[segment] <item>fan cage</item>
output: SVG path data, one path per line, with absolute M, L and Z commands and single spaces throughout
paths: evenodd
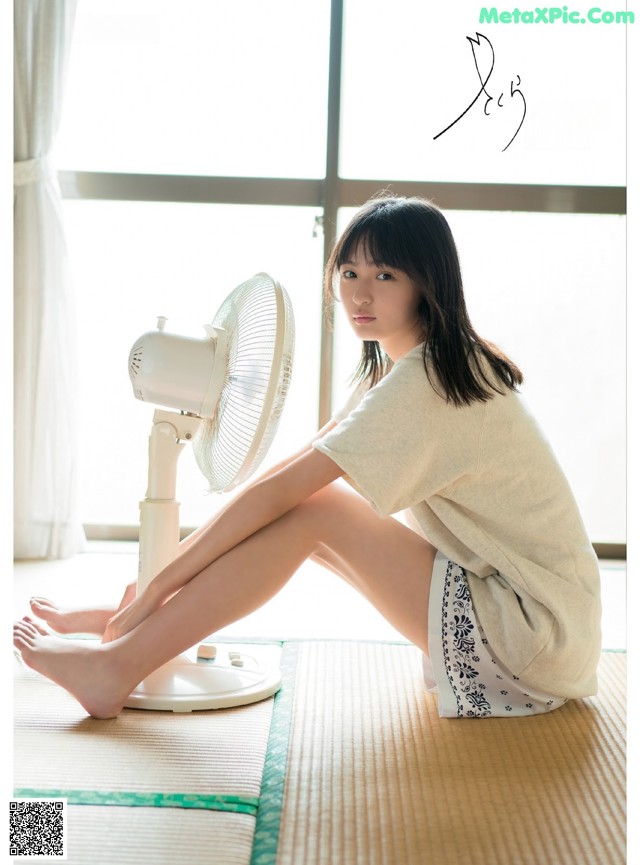
M 226 358 L 216 357 L 216 363 L 225 363 L 224 379 L 221 393 L 213 417 L 204 421 L 193 441 L 194 454 L 199 468 L 208 481 L 211 493 L 231 490 L 249 477 L 264 459 L 273 441 L 283 409 L 292 374 L 295 331 L 292 305 L 289 296 L 282 286 L 266 274 L 258 274 L 231 293 L 220 308 L 212 324 L 225 330 L 229 337 Z

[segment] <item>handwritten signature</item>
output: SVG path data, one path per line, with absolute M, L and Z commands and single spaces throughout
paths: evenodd
M 466 115 L 483 94 L 487 97 L 484 107 L 485 116 L 490 116 L 490 104 L 495 101 L 486 89 L 486 85 L 491 77 L 495 63 L 495 52 L 489 39 L 482 34 L 476 32 L 476 38 L 466 36 L 471 48 L 475 66 L 480 82 L 480 89 L 474 99 L 462 113 L 451 123 L 434 137 L 433 141 L 448 131 Z M 521 81 L 517 74 L 517 84 L 512 80 L 510 86 L 510 98 L 514 98 L 517 94 L 522 100 L 523 111 L 521 120 L 513 135 L 502 151 L 503 152 L 511 145 L 521 128 L 526 114 L 526 101 L 520 89 Z M 479 67 L 476 47 L 480 48 L 481 44 L 480 39 L 485 40 L 491 51 L 491 64 L 488 74 L 484 79 Z M 497 99 L 497 106 L 500 108 L 504 107 L 502 101 L 505 95 L 503 91 Z

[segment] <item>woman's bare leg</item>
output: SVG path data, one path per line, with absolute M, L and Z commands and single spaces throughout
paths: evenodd
M 77 645 L 51 636 L 27 620 L 16 625 L 14 642 L 27 664 L 63 686 L 95 717 L 112 717 L 120 711 L 129 693 L 153 670 L 213 632 L 249 614 L 277 593 L 308 556 L 321 560 L 364 594 L 396 629 L 425 652 L 427 648 L 428 599 L 435 549 L 410 529 L 393 519 L 381 520 L 361 497 L 333 483 L 250 537 L 195 575 L 177 594 L 126 635 L 100 646 Z
M 110 620 L 114 615 L 132 602 L 136 596 L 137 583 L 134 581 L 127 586 L 118 606 L 108 605 L 92 607 L 81 607 L 75 608 L 58 605 L 46 598 L 38 597 L 31 598 L 29 602 L 33 615 L 45 622 L 55 632 L 66 635 L 75 634 L 90 634 L 102 636 Z M 208 524 L 204 524 L 181 541 L 179 547 L 180 552 L 186 550 L 206 529 Z

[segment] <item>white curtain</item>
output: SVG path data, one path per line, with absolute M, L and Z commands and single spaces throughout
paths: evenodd
M 49 156 L 59 121 L 64 80 L 77 0 L 14 0 L 14 554 L 16 558 L 62 558 L 80 551 L 85 543 L 77 506 L 78 445 L 76 415 L 77 391 L 76 324 L 57 177 Z

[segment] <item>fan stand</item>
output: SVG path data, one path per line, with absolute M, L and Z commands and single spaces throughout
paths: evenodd
M 124 704 L 128 708 L 189 712 L 195 710 L 217 709 L 249 704 L 272 696 L 282 684 L 275 646 L 251 646 L 250 654 L 245 654 L 246 646 L 231 646 L 224 643 L 224 652 L 218 652 L 215 658 L 199 658 L 196 646 L 160 667 L 136 687 Z M 149 439 L 148 487 L 146 497 L 141 503 L 139 568 L 137 588 L 139 594 L 159 572 L 177 556 L 179 549 L 179 503 L 175 500 L 177 463 L 186 442 L 193 438 L 203 420 L 197 416 L 156 409 Z

